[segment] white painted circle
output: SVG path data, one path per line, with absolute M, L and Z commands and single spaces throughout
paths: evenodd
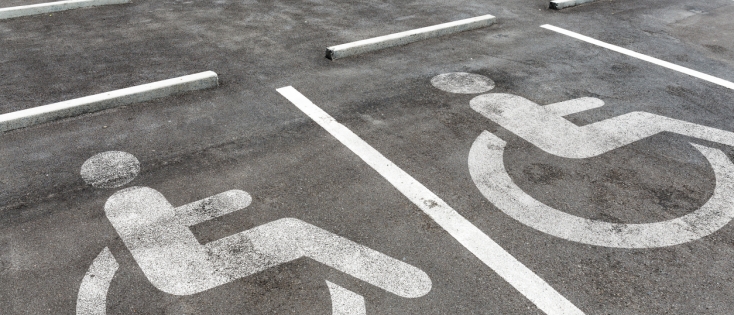
M 491 90 L 495 87 L 494 81 L 485 76 L 481 75 L 462 72 L 454 72 L 452 73 L 447 73 L 438 75 L 431 79 L 431 83 L 433 86 L 441 90 L 452 93 L 465 94 L 475 94 L 487 92 Z
M 95 155 L 86 160 L 81 168 L 81 175 L 85 182 L 90 185 L 97 188 L 115 188 L 120 187 L 130 182 L 139 174 L 140 168 L 140 164 L 136 157 L 129 153 L 120 151 L 107 151 Z

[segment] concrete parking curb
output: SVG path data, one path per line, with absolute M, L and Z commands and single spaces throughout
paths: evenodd
M 184 92 L 210 88 L 218 86 L 218 75 L 211 71 L 199 73 L 137 86 L 70 100 L 0 115 L 0 132 L 23 128 L 59 119 L 131 104 L 150 100 Z
M 582 4 L 597 1 L 595 0 L 552 0 L 554 1 L 550 1 L 549 8 L 552 9 L 558 10 L 569 7 L 580 5 Z
M 50 13 L 86 7 L 130 3 L 132 0 L 68 0 L 66 1 L 61 1 L 37 4 L 31 5 L 0 8 L 0 20 L 26 16 Z
M 477 17 L 426 27 L 398 33 L 367 39 L 335 46 L 328 47 L 326 51 L 326 58 L 333 60 L 367 52 L 403 45 L 422 40 L 460 32 L 489 26 L 493 24 L 496 18 L 491 15 L 485 15 Z

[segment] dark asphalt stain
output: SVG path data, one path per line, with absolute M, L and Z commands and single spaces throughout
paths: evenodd
M 556 180 L 563 179 L 564 175 L 563 170 L 559 168 L 552 165 L 541 163 L 532 163 L 531 165 L 524 167 L 522 172 L 527 180 L 535 184 L 552 184 Z

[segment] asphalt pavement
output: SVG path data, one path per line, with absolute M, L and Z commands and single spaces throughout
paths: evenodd
M 549 10 L 547 1 L 425 1 L 134 0 L 128 3 L 0 20 L 0 115 L 30 108 L 206 71 L 218 73 L 219 86 L 0 133 L 0 314 L 559 314 L 581 312 L 588 314 L 733 314 L 734 305 L 734 212 L 727 201 L 734 197 L 734 146 L 734 89 L 725 85 L 734 81 L 734 1 L 602 0 L 561 10 Z M 488 14 L 497 17 L 494 25 L 335 60 L 325 58 L 325 47 Z M 721 80 L 709 80 L 542 27 L 547 24 Z M 282 92 L 289 86 L 310 103 L 298 103 Z M 5 0 L 0 8 L 51 1 Z M 93 182 L 109 177 L 120 181 L 101 186 Z

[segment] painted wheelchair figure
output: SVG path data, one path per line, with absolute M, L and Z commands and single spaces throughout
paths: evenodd
M 729 197 L 734 196 L 734 165 L 721 150 L 691 143 L 710 162 L 716 177 L 716 187 L 710 199 L 699 209 L 683 216 L 667 221 L 639 224 L 621 224 L 583 218 L 560 211 L 542 203 L 526 193 L 514 183 L 504 167 L 503 157 L 506 142 L 486 130 L 476 138 L 470 150 L 468 161 L 470 173 L 477 187 L 486 198 L 502 211 L 522 223 L 545 233 L 569 240 L 592 245 L 623 248 L 648 248 L 670 246 L 692 241 L 713 233 L 729 223 L 734 217 L 734 208 Z M 662 132 L 670 132 L 734 147 L 734 133 L 679 120 L 644 112 L 633 112 L 584 126 L 578 126 L 562 117 L 564 116 L 604 106 L 603 100 L 588 97 L 542 106 L 517 95 L 497 93 L 487 93 L 475 97 L 469 102 L 472 109 L 544 151 L 565 158 L 582 159 L 599 155 Z M 432 82 L 437 88 L 450 92 L 463 93 L 467 90 L 486 92 L 495 85 L 489 78 L 467 73 L 455 73 L 436 76 Z M 472 84 L 488 87 L 483 89 L 465 87 Z M 459 78 L 450 83 L 449 77 Z
M 432 283 L 427 274 L 415 267 L 298 219 L 292 218 L 279 219 L 227 237 L 201 245 L 188 227 L 245 208 L 252 202 L 251 196 L 242 190 L 232 190 L 179 207 L 172 206 L 161 193 L 149 187 L 131 187 L 114 193 L 105 203 L 105 214 L 151 284 L 163 292 L 175 295 L 190 295 L 199 293 L 300 258 L 307 257 L 401 297 L 414 298 L 427 294 L 431 289 Z M 77 314 L 105 314 L 105 303 L 99 301 L 101 294 L 93 290 L 99 286 L 89 274 L 102 266 L 111 265 L 110 259 L 115 260 L 106 248 L 95 261 L 82 284 L 78 301 Z M 357 294 L 327 281 L 332 297 L 332 309 L 335 314 L 365 314 L 364 299 Z M 94 292 L 82 296 L 86 289 Z

